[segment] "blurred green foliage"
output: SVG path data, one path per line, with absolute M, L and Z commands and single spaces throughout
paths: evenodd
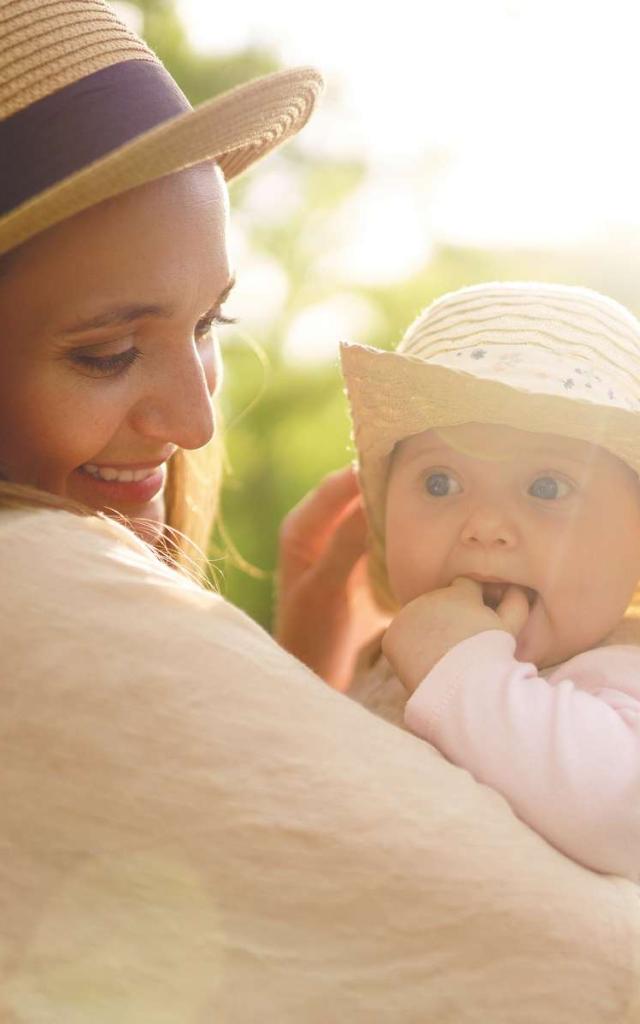
M 226 369 L 224 406 L 229 468 L 223 501 L 223 530 L 242 558 L 224 552 L 226 537 L 218 538 L 212 553 L 222 571 L 225 594 L 267 627 L 271 621 L 278 527 L 285 513 L 330 470 L 346 463 L 351 457 L 348 416 L 341 382 L 336 357 L 331 363 L 293 364 L 283 350 L 283 343 L 298 313 L 338 292 L 355 294 L 368 303 L 374 315 L 367 335 L 353 340 L 384 347 L 395 344 L 416 314 L 438 294 L 465 285 L 495 279 L 555 280 L 595 287 L 637 309 L 640 295 L 633 268 L 639 263 L 635 238 L 620 237 L 586 249 L 545 251 L 504 250 L 488 251 L 436 245 L 424 267 L 405 281 L 366 287 L 346 282 L 327 259 L 321 242 L 331 217 L 352 202 L 368 171 L 364 162 L 324 158 L 320 164 L 308 157 L 294 142 L 267 162 L 284 161 L 288 174 L 294 176 L 300 201 L 284 222 L 252 221 L 249 240 L 252 250 L 277 260 L 286 272 L 289 286 L 287 300 L 278 314 L 255 338 L 246 338 L 241 324 L 227 334 L 224 344 Z M 144 17 L 142 32 L 194 104 L 224 89 L 279 67 L 277 54 L 254 49 L 223 57 L 194 53 L 171 0 L 137 0 Z M 232 207 L 242 215 L 249 176 L 231 187 Z M 238 563 L 245 558 L 257 571 L 248 571 Z

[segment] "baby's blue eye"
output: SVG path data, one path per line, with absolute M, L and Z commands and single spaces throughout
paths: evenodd
M 434 497 L 444 497 L 459 493 L 461 488 L 458 482 L 449 474 L 443 471 L 439 471 L 429 474 L 425 481 L 425 487 L 428 493 Z
M 565 497 L 569 494 L 571 489 L 569 484 L 561 478 L 550 476 L 542 476 L 535 479 L 528 489 L 528 494 L 536 498 L 548 501 L 552 501 Z

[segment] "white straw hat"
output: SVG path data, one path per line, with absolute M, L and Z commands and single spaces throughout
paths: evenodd
M 371 574 L 376 596 L 383 607 L 393 607 L 384 561 L 385 497 L 390 456 L 397 441 L 428 429 L 471 422 L 501 424 L 529 431 L 549 433 L 585 440 L 606 448 L 640 473 L 640 322 L 619 303 L 590 290 L 568 286 L 532 283 L 494 283 L 460 289 L 435 301 L 412 323 L 396 351 L 390 352 L 352 344 L 341 345 L 341 361 L 351 408 L 361 487 L 371 532 Z
M 229 180 L 298 131 L 307 122 L 322 87 L 321 75 L 312 68 L 298 68 L 269 75 L 227 92 L 193 110 L 167 71 L 142 40 L 128 29 L 104 0 L 0 0 L 0 255 L 39 232 L 113 195 L 208 159 L 215 159 Z

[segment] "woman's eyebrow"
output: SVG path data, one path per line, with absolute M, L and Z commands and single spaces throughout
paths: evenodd
M 85 319 L 76 321 L 65 326 L 57 333 L 61 335 L 77 334 L 105 327 L 127 324 L 146 317 L 154 317 L 168 320 L 174 313 L 173 307 L 152 303 L 139 303 L 137 304 L 129 304 L 105 310 Z M 229 279 L 212 308 L 216 308 L 227 299 L 236 282 L 235 273 Z
M 105 327 L 129 323 L 144 317 L 154 317 L 168 319 L 171 315 L 172 311 L 170 307 L 163 306 L 156 304 L 130 304 L 125 306 L 113 307 L 86 319 L 76 321 L 63 327 L 58 333 L 66 335 L 80 333 Z

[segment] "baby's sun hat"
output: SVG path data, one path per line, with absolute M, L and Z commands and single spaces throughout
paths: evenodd
M 159 60 L 145 44 L 119 20 L 112 7 L 102 0 L 0 0 L 0 255 L 47 228 L 107 198 L 208 159 L 215 159 L 228 181 L 300 130 L 311 114 L 322 87 L 322 78 L 313 68 L 299 68 L 268 75 L 218 96 L 194 110 Z M 212 18 L 221 14 L 212 8 Z
M 384 545 L 386 484 L 392 450 L 398 441 L 428 429 L 472 422 L 504 425 L 528 431 L 554 434 L 585 440 L 609 450 L 640 474 L 640 323 L 622 304 L 588 289 L 561 285 L 530 283 L 494 283 L 464 288 L 437 299 L 419 315 L 393 353 L 355 344 L 341 345 L 342 366 L 351 408 L 361 487 L 371 534 L 371 578 L 380 605 L 394 608 L 385 568 Z

